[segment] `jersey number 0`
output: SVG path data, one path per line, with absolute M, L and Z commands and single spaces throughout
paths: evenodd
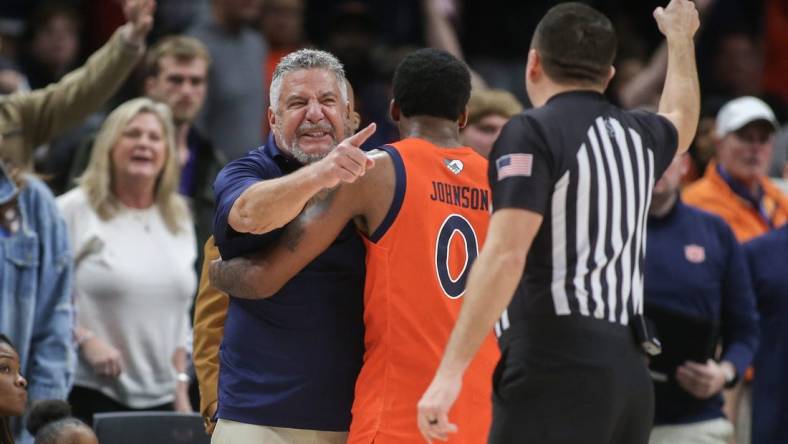
M 468 275 L 470 268 L 478 254 L 478 242 L 476 234 L 472 226 L 467 219 L 457 214 L 451 214 L 445 219 L 440 228 L 437 236 L 435 260 L 438 280 L 445 294 L 450 298 L 455 299 L 460 297 L 464 294 Z M 453 279 L 450 267 L 450 245 L 455 234 L 459 234 L 463 238 L 465 247 L 465 261 L 457 277 Z

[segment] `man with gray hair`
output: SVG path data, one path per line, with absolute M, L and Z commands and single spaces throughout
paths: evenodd
M 732 228 L 739 242 L 745 242 L 788 223 L 788 197 L 768 179 L 767 175 L 774 146 L 774 135 L 779 126 L 771 107 L 756 97 L 746 96 L 729 101 L 718 112 L 716 120 L 716 161 L 709 164 L 703 177 L 686 188 L 683 192 L 684 202 L 722 217 Z
M 364 245 L 351 222 L 332 245 L 271 298 L 253 301 L 230 297 L 219 355 L 218 422 L 213 433 L 212 443 L 342 443 L 346 442 L 355 382 L 363 357 L 362 297 L 364 282 Z M 214 226 L 215 242 L 225 260 L 263 250 L 282 236 L 281 227 L 294 218 L 316 193 L 344 182 L 353 182 L 373 164 L 358 147 L 374 132 L 374 124 L 346 139 L 351 113 L 344 70 L 338 60 L 328 52 L 304 49 L 288 54 L 277 66 L 271 84 L 268 117 L 272 133 L 265 145 L 228 164 L 219 174 L 214 185 L 217 204 Z M 201 310 L 198 318 L 212 315 Z

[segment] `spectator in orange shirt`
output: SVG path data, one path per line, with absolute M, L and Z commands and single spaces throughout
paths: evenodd
M 788 223 L 788 197 L 768 179 L 767 174 L 774 143 L 774 135 L 778 125 L 775 115 L 766 103 L 754 97 L 739 97 L 723 106 L 716 118 L 717 160 L 710 163 L 703 178 L 685 188 L 683 196 L 685 202 L 718 215 L 731 226 L 740 243 Z

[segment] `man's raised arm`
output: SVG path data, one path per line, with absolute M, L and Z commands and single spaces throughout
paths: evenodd
M 700 91 L 697 70 L 693 37 L 699 26 L 698 13 L 692 1 L 686 0 L 671 0 L 666 8 L 658 7 L 654 12 L 654 17 L 660 30 L 666 37 L 668 57 L 668 64 L 664 87 L 659 104 L 658 113 L 672 122 L 678 132 L 678 154 L 684 153 L 689 147 L 696 133 L 700 109 Z
M 124 0 L 123 7 L 128 22 L 117 30 L 110 40 L 88 59 L 84 65 L 63 77 L 60 81 L 45 88 L 26 93 L 15 94 L 6 98 L 18 110 L 26 142 L 25 153 L 16 153 L 26 160 L 33 148 L 77 124 L 90 114 L 96 111 L 107 102 L 123 83 L 144 53 L 145 39 L 153 24 L 153 17 L 155 6 L 155 0 Z

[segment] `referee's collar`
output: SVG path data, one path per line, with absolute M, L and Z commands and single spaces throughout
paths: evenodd
M 586 97 L 603 100 L 606 100 L 604 95 L 597 91 L 585 89 L 575 89 L 577 90 L 572 90 L 561 92 L 552 96 L 548 99 L 546 103 L 549 103 L 557 99 L 569 98 L 574 97 Z

